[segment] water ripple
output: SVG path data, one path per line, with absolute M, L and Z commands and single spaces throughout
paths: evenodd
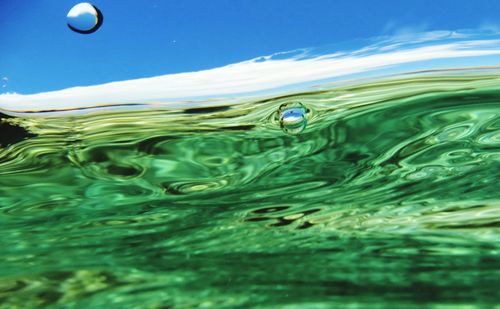
M 246 306 L 260 299 L 263 308 L 284 289 L 292 289 L 309 302 L 324 301 L 323 295 L 344 295 L 344 301 L 360 294 L 377 299 L 381 294 L 408 303 L 435 292 L 450 304 L 460 294 L 464 303 L 473 303 L 477 296 L 486 304 L 495 303 L 499 244 L 500 92 L 498 75 L 445 75 L 401 76 L 392 79 L 252 101 L 231 106 L 173 112 L 164 110 L 112 111 L 66 118 L 17 118 L 16 123 L 34 135 L 0 149 L 0 222 L 3 228 L 2 266 L 0 276 L 0 301 L 8 306 L 24 305 L 34 307 L 71 303 L 83 307 L 97 307 L 113 299 L 124 305 L 140 300 L 146 306 L 200 307 L 198 293 L 211 293 L 212 307 Z M 276 120 L 276 112 L 285 101 L 300 102 L 310 109 L 307 128 L 295 135 L 284 134 Z M 320 296 L 312 297 L 309 288 Z

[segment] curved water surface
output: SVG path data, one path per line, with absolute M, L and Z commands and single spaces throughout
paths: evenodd
M 42 113 L 1 117 L 2 129 L 14 133 L 0 143 L 0 217 L 3 234 L 0 275 L 0 301 L 7 307 L 37 307 L 48 305 L 99 307 L 110 304 L 122 307 L 217 308 L 252 307 L 273 308 L 328 308 L 332 306 L 355 305 L 375 307 L 423 305 L 493 305 L 498 303 L 499 230 L 500 206 L 498 183 L 500 168 L 500 75 L 497 68 L 470 70 L 447 70 L 398 75 L 251 99 L 227 100 L 222 104 L 170 108 L 164 106 L 130 109 L 101 109 L 81 114 Z M 279 113 L 284 103 L 304 107 L 308 125 L 295 135 L 283 130 Z

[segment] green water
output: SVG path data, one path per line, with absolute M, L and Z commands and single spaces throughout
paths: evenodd
M 0 249 L 0 308 L 76 307 L 81 308 L 261 308 L 408 307 L 424 305 L 440 308 L 485 306 L 489 308 L 500 303 L 500 75 L 494 70 L 487 72 L 403 76 L 213 108 L 174 110 L 101 111 L 65 117 L 45 115 L 1 120 L 6 125 L 24 128 L 31 133 L 27 139 L 6 143 L 0 150 L 0 218 L 2 242 Z M 280 105 L 297 101 L 308 108 L 308 126 L 303 132 L 293 135 L 283 133 L 276 119 Z

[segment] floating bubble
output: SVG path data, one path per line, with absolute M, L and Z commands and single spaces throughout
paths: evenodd
M 7 87 L 8 79 L 7 77 L 3 77 L 1 80 L 2 88 L 6 88 Z
M 291 134 L 296 134 L 302 132 L 305 128 L 307 124 L 307 116 L 308 110 L 300 103 L 290 103 L 281 105 L 278 111 L 279 123 L 284 132 Z
M 67 15 L 67 23 L 69 28 L 74 31 L 78 33 L 85 34 L 89 34 L 94 32 L 99 29 L 102 24 L 103 20 L 103 16 L 99 9 L 95 6 L 87 2 L 83 2 L 76 5 L 71 8 Z

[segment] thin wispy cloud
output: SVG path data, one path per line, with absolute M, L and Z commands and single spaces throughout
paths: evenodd
M 490 20 L 485 20 L 484 22 L 483 20 L 479 26 L 479 28 L 480 30 L 494 33 L 500 33 L 500 25 L 498 22 L 488 21 Z
M 382 32 L 383 34 L 395 37 L 402 36 L 411 36 L 428 31 L 430 27 L 430 24 L 426 22 L 422 22 L 417 24 L 410 24 L 402 25 L 394 21 L 388 21 L 383 28 Z

